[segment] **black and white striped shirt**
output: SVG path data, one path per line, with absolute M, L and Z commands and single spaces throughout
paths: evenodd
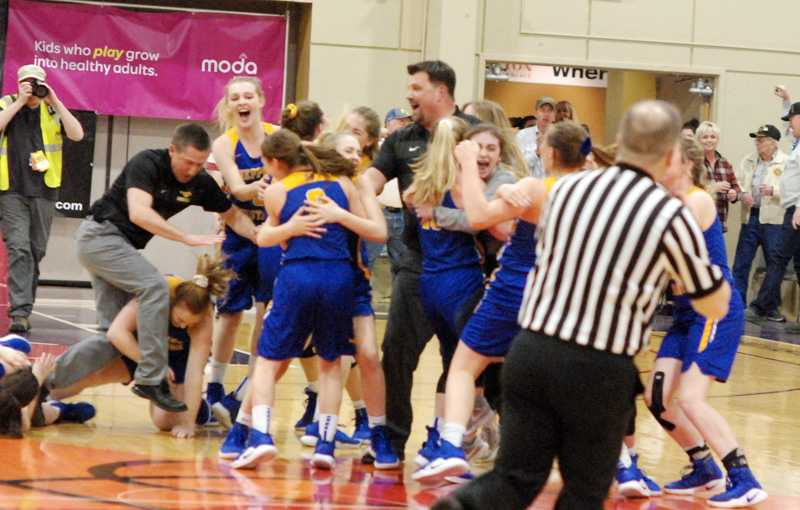
M 519 319 L 520 325 L 535 332 L 616 354 L 634 355 L 648 343 L 651 320 L 659 298 L 671 279 L 682 283 L 688 297 L 697 298 L 715 291 L 724 281 L 720 268 L 711 264 L 702 232 L 689 212 L 678 199 L 672 198 L 641 169 L 624 164 L 604 170 L 582 172 L 561 178 L 553 188 L 539 227 L 536 265 L 528 277 Z

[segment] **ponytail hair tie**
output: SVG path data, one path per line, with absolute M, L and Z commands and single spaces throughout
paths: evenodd
M 591 152 L 592 148 L 592 142 L 590 137 L 586 137 L 582 143 L 580 148 L 580 152 L 584 157 L 588 156 Z
M 192 278 L 192 282 L 199 287 L 205 289 L 208 287 L 209 283 L 207 276 L 200 274 L 195 274 Z
M 286 109 L 288 112 L 288 119 L 292 119 L 296 118 L 298 114 L 298 110 L 297 106 L 293 103 L 289 103 L 286 107 Z

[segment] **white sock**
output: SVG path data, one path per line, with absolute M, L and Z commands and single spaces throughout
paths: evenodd
M 307 385 L 308 389 L 315 393 L 319 393 L 319 385 L 318 381 L 309 381 Z
M 385 414 L 380 416 L 368 416 L 368 423 L 370 428 L 373 428 L 377 426 L 382 426 L 386 425 L 386 418 Z
M 312 420 L 313 421 L 315 422 L 319 420 L 320 413 L 319 412 L 319 406 L 320 400 L 318 397 L 315 404 L 314 412 Z
M 331 414 L 319 414 L 319 433 L 322 440 L 331 442 L 335 440 L 335 436 L 338 422 L 338 416 Z
M 234 391 L 234 398 L 241 403 L 244 399 L 246 390 L 248 386 L 249 381 L 246 376 L 240 383 L 238 387 Z
M 209 376 L 208 383 L 223 383 L 225 374 L 228 364 L 224 362 L 220 362 L 212 358 L 209 364 Z
M 248 414 L 240 410 L 240 411 L 237 416 L 236 422 L 244 425 L 248 427 L 248 428 L 252 427 L 252 418 L 251 414 Z
M 466 428 L 462 425 L 456 423 L 448 422 L 442 425 L 441 438 L 449 442 L 455 446 L 461 447 Z
M 269 434 L 269 428 L 271 416 L 271 408 L 267 405 L 255 405 L 252 410 L 253 428 L 254 429 L 265 434 Z
M 366 409 L 366 405 L 364 401 L 362 400 L 352 401 L 353 406 L 355 410 L 364 409 Z
M 626 468 L 630 468 L 632 461 L 628 447 L 623 443 L 619 459 L 620 463 Z

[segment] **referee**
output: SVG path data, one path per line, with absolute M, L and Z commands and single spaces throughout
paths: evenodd
M 521 329 L 507 356 L 502 376 L 504 409 L 499 457 L 494 469 L 436 504 L 432 509 L 523 509 L 530 505 L 547 480 L 557 456 L 564 485 L 555 508 L 588 510 L 601 509 L 612 480 L 626 427 L 632 413 L 638 372 L 631 358 L 647 344 L 652 316 L 660 295 L 672 279 L 683 287 L 698 312 L 712 319 L 721 319 L 727 311 L 731 290 L 718 267 L 710 263 L 702 232 L 687 209 L 656 183 L 671 163 L 681 124 L 676 108 L 662 101 L 648 101 L 635 104 L 626 114 L 620 127 L 618 165 L 607 170 L 581 172 L 562 178 L 553 188 L 538 235 L 537 266 L 529 276 L 519 317 Z

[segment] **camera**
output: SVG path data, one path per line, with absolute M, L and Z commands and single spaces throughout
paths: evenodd
M 34 79 L 30 82 L 32 89 L 32 95 L 33 95 L 41 99 L 47 97 L 49 94 L 49 88 L 39 81 Z

